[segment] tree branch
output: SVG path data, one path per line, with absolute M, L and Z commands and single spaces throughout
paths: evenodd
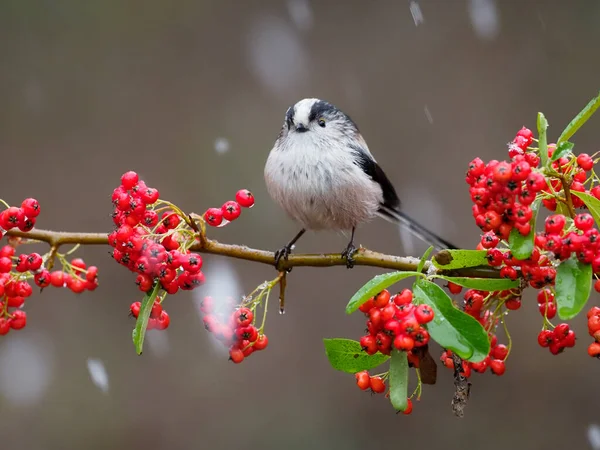
M 14 229 L 7 232 L 7 236 L 17 237 L 47 243 L 54 249 L 66 244 L 95 245 L 108 245 L 108 236 L 103 233 L 90 233 L 62 232 L 34 229 L 28 232 L 24 232 Z M 193 245 L 190 250 L 200 253 L 212 254 L 261 263 L 274 266 L 274 253 L 269 251 L 255 249 L 240 245 L 224 244 L 214 240 L 206 239 Z M 361 247 L 354 256 L 355 265 L 376 267 L 401 271 L 417 271 L 419 259 L 411 257 L 402 257 L 375 252 Z M 291 254 L 287 260 L 280 261 L 278 270 L 286 270 L 296 267 L 322 267 L 345 266 L 346 262 L 339 253 L 330 253 L 328 254 Z M 499 271 L 490 267 L 481 267 L 454 270 L 450 271 L 437 271 L 448 275 L 488 278 L 499 278 Z M 429 268 L 429 263 L 422 269 L 426 272 Z

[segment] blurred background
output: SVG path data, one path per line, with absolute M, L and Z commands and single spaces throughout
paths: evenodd
M 408 1 L 156 1 L 103 2 L 2 0 L 0 8 L 0 197 L 14 204 L 31 195 L 43 205 L 38 227 L 59 230 L 109 232 L 110 196 L 123 171 L 134 170 L 182 209 L 199 213 L 232 198 L 240 187 L 255 193 L 257 205 L 229 227 L 210 230 L 212 239 L 272 250 L 282 247 L 298 230 L 268 197 L 263 182 L 263 167 L 288 107 L 303 97 L 326 98 L 348 113 L 358 124 L 371 149 L 400 192 L 406 212 L 458 245 L 473 248 L 479 239 L 463 174 L 472 157 L 505 159 L 506 145 L 522 125 L 534 128 L 537 111 L 543 111 L 550 122 L 550 137 L 555 139 L 566 124 L 599 90 L 600 1 L 590 0 L 555 1 L 436 0 Z M 68 449 L 185 449 L 196 448 L 327 449 L 416 448 L 536 449 L 565 446 L 576 449 L 599 448 L 598 362 L 588 357 L 585 316 L 572 322 L 581 340 L 575 348 L 555 357 L 537 345 L 536 337 L 542 323 L 532 292 L 524 300 L 522 310 L 508 318 L 514 344 L 505 376 L 475 375 L 465 419 L 455 419 L 449 406 L 453 392 L 452 373 L 441 367 L 438 385 L 426 387 L 411 416 L 396 416 L 387 399 L 359 391 L 352 376 L 331 369 L 323 351 L 323 337 L 358 338 L 365 326 L 362 315 L 346 316 L 343 309 L 350 296 L 378 270 L 367 268 L 294 269 L 288 280 L 286 315 L 279 315 L 272 306 L 268 319 L 269 348 L 235 367 L 203 328 L 197 302 L 204 296 L 239 296 L 277 274 L 271 267 L 210 256 L 204 258 L 208 283 L 194 293 L 180 293 L 165 303 L 172 319 L 169 331 L 149 333 L 144 356 L 136 356 L 131 340 L 130 303 L 141 299 L 132 274 L 109 259 L 108 248 L 84 248 L 77 254 L 100 267 L 100 289 L 77 296 L 65 290 L 49 289 L 27 301 L 28 327 L 0 339 L 0 448 L 35 450 Z M 397 254 L 408 253 L 395 226 L 377 220 L 359 230 L 357 242 L 372 249 Z M 296 252 L 335 252 L 345 248 L 346 238 L 326 233 L 305 235 Z M 592 153 L 599 150 L 597 116 L 575 136 L 576 150 Z M 411 254 L 421 255 L 426 245 L 409 241 Z

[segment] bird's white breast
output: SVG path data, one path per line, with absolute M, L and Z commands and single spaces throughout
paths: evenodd
M 349 230 L 358 225 L 373 218 L 382 199 L 382 192 L 380 186 L 372 181 L 353 161 L 352 154 L 345 146 L 344 141 L 326 142 L 315 132 L 310 131 L 284 140 L 279 140 L 269 156 L 265 168 L 265 178 L 269 194 L 291 217 L 307 229 L 318 230 L 322 229 Z

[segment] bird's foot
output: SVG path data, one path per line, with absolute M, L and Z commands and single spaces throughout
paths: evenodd
M 349 270 L 350 269 L 354 267 L 355 260 L 353 259 L 353 255 L 357 252 L 357 248 L 354 246 L 352 242 L 350 242 L 346 248 L 341 254 L 342 258 L 347 260 L 346 261 L 346 266 Z
M 275 264 L 275 268 L 277 268 L 278 269 L 281 259 L 288 260 L 288 258 L 291 253 L 292 249 L 290 245 L 287 245 L 282 248 L 276 251 L 275 254 L 274 260 Z

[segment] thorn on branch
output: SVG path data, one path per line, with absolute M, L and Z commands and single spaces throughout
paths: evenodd
M 280 314 L 284 314 L 285 312 L 285 292 L 287 281 L 287 277 L 286 279 L 287 271 L 283 271 L 279 273 L 280 280 L 279 281 L 280 290 L 279 299 L 279 310 Z
M 455 392 L 452 401 L 452 408 L 454 415 L 460 418 L 464 418 L 464 410 L 470 395 L 471 384 L 464 375 L 463 360 L 457 355 L 453 353 L 452 357 L 454 365 L 454 378 Z

